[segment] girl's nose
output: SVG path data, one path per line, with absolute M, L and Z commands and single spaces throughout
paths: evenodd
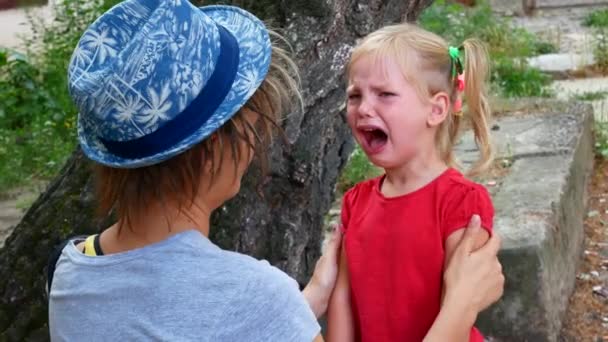
M 374 110 L 373 112 L 373 107 L 371 103 L 368 100 L 362 99 L 359 106 L 358 111 L 359 115 L 363 117 L 368 117 L 373 116 Z

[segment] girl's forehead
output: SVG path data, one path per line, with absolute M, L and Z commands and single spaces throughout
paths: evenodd
M 368 53 L 360 56 L 356 59 L 352 65 L 352 69 L 358 71 L 370 69 L 374 69 L 376 71 L 381 70 L 383 71 L 390 68 L 394 68 L 396 65 L 394 57 L 389 55 L 378 53 Z
M 349 86 L 357 83 L 361 81 L 373 81 L 376 83 L 391 83 L 389 82 L 400 80 L 404 78 L 404 72 L 403 68 L 393 57 L 376 54 L 371 55 L 364 55 L 354 60 L 349 69 L 348 80 Z

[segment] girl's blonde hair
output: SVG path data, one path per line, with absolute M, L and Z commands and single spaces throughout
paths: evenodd
M 150 204 L 161 204 L 164 208 L 168 202 L 177 205 L 178 210 L 190 207 L 196 199 L 203 176 L 213 179 L 223 172 L 222 165 L 224 146 L 228 146 L 235 166 L 235 178 L 237 166 L 243 158 L 249 159 L 250 155 L 243 155 L 242 144 L 247 144 L 264 172 L 267 167 L 268 157 L 268 148 L 277 129 L 280 130 L 281 117 L 297 102 L 301 103 L 297 66 L 282 46 L 288 46 L 284 38 L 269 29 L 273 43 L 270 67 L 265 79 L 245 105 L 227 122 L 213 134 L 217 141 L 209 137 L 186 151 L 170 159 L 155 165 L 132 169 L 114 168 L 96 164 L 95 170 L 98 205 L 98 213 L 102 218 L 113 212 L 118 220 L 120 229 L 124 226 L 130 228 L 133 220 L 142 216 Z M 258 114 L 257 122 L 253 126 L 245 117 L 244 108 Z M 203 174 L 203 166 L 208 160 L 211 164 L 210 173 Z M 218 152 L 219 163 L 215 164 Z
M 462 117 L 454 112 L 454 104 L 458 98 L 458 90 L 453 68 L 457 67 L 449 54 L 449 47 L 445 40 L 437 35 L 411 24 L 404 23 L 384 27 L 370 34 L 353 50 L 351 59 L 347 67 L 348 74 L 354 62 L 364 56 L 378 60 L 387 57 L 391 58 L 399 65 L 406 80 L 414 86 L 423 99 L 442 91 L 450 96 L 450 112 L 445 120 L 439 127 L 436 138 L 436 142 L 442 160 L 450 166 L 458 166 L 453 150 L 458 137 Z M 461 49 L 465 55 L 463 67 L 465 82 L 464 96 L 467 104 L 467 116 L 471 123 L 480 153 L 480 157 L 467 174 L 475 176 L 486 170 L 493 160 L 493 151 L 490 140 L 490 133 L 488 125 L 491 115 L 486 92 L 486 83 L 489 72 L 489 60 L 486 47 L 480 40 L 468 39 L 463 42 Z

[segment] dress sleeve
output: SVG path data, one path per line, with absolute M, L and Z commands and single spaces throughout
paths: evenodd
M 489 194 L 484 186 L 477 184 L 469 186 L 463 186 L 454 189 L 449 193 L 445 208 L 443 215 L 442 233 L 444 242 L 450 234 L 459 229 L 467 227 L 472 215 L 476 214 L 480 216 L 482 227 L 492 234 L 494 214 L 494 208 Z

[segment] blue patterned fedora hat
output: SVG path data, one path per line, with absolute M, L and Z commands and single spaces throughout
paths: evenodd
M 187 0 L 127 0 L 115 6 L 96 20 L 83 34 L 72 56 L 68 70 L 68 80 L 70 93 L 79 110 L 78 127 L 78 138 L 83 151 L 90 159 L 105 165 L 122 168 L 134 168 L 159 163 L 188 149 L 215 131 L 234 115 L 254 93 L 267 74 L 271 56 L 271 44 L 265 25 L 253 15 L 239 8 L 228 6 L 209 6 L 197 8 Z

